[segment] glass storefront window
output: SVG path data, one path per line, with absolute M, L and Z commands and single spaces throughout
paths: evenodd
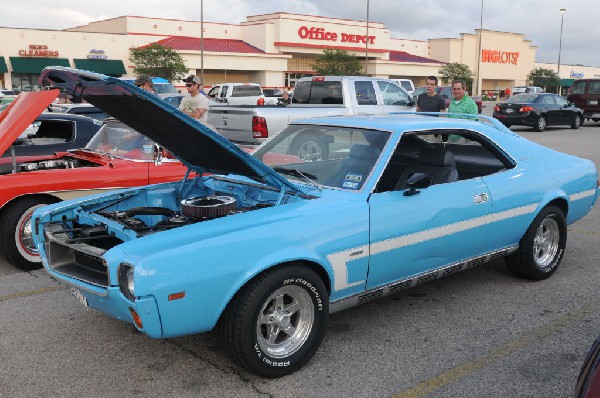
M 39 90 L 39 86 L 38 82 L 39 74 L 25 73 L 12 73 L 11 79 L 12 83 L 12 88 L 16 93 L 20 93 L 22 91 L 34 91 Z

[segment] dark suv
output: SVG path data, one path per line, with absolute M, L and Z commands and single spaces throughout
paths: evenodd
M 573 84 L 567 97 L 569 101 L 579 108 L 583 110 L 585 119 L 592 120 L 596 122 L 600 121 L 600 79 L 578 79 Z

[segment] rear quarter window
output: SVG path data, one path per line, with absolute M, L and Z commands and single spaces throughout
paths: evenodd
M 234 97 L 255 96 L 261 96 L 262 94 L 260 87 L 256 86 L 233 86 L 232 95 L 230 96 Z
M 589 94 L 600 94 L 600 81 L 592 81 L 594 82 L 590 82 L 589 90 Z

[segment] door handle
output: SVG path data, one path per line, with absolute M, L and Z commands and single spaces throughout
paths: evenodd
M 488 202 L 489 198 L 487 193 L 480 193 L 473 196 L 474 205 L 475 204 L 479 204 Z

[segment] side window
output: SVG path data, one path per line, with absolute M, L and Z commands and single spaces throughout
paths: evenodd
M 571 90 L 571 94 L 584 94 L 585 92 L 586 81 L 575 81 L 573 85 Z
M 59 121 L 45 120 L 40 122 L 36 122 L 30 126 L 27 136 L 33 145 L 39 145 L 60 143 L 69 142 L 74 139 L 74 131 L 75 127 L 74 122 L 64 121 Z
M 600 94 L 600 81 L 592 81 L 591 83 L 590 81 L 589 94 Z
M 564 107 L 568 105 L 569 103 L 567 100 L 560 96 L 552 96 L 556 101 L 556 102 L 559 106 Z
M 220 97 L 223 98 L 227 96 L 227 91 L 228 93 L 229 86 L 225 85 L 224 87 L 223 85 L 220 93 Z
M 484 137 L 472 131 L 448 131 L 440 129 L 426 132 L 407 133 L 403 135 L 377 185 L 376 192 L 382 192 L 408 189 L 411 185 L 421 189 L 433 185 L 451 183 L 463 180 L 483 177 L 515 166 L 511 159 L 507 158 L 490 142 Z
M 219 86 L 214 86 L 216 87 L 211 88 L 207 95 L 209 98 L 213 98 L 217 96 L 219 90 Z
M 377 105 L 377 100 L 375 92 L 372 81 L 355 81 L 354 86 L 355 84 L 355 91 L 358 105 Z
M 548 95 L 544 95 L 546 96 L 542 96 L 542 103 L 545 104 L 550 105 L 554 105 L 555 103 L 554 96 Z
M 411 101 L 409 95 L 404 91 L 394 84 L 386 81 L 377 81 L 378 86 L 380 90 L 384 101 L 384 105 L 410 105 Z

